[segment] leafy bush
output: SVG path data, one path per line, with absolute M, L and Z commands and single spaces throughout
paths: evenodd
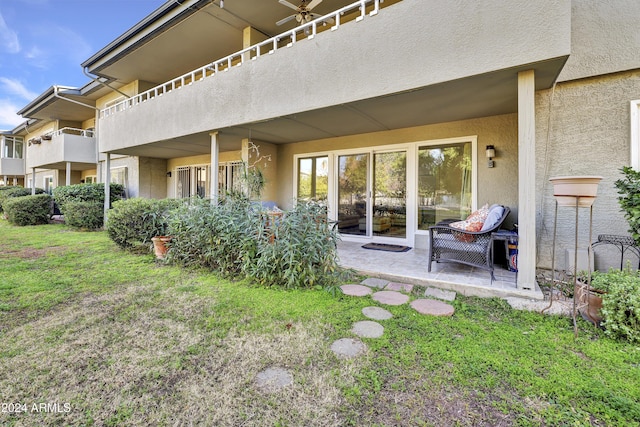
M 631 342 L 640 342 L 640 271 L 632 271 L 629 267 L 621 271 L 612 269 L 607 273 L 595 273 L 592 282 L 592 287 L 605 291 L 602 297 L 602 307 L 603 325 L 606 334 L 613 337 L 627 340 Z
M 47 224 L 50 216 L 52 202 L 52 198 L 47 194 L 38 194 L 36 195 L 29 195 L 21 197 L 17 197 L 6 199 L 3 203 L 6 215 L 9 222 L 19 226 L 32 225 Z
M 621 169 L 624 177 L 614 182 L 620 195 L 618 198 L 620 205 L 630 226 L 629 232 L 638 244 L 640 244 L 640 172 L 636 171 L 630 167 L 626 166 Z
M 0 187 L 0 212 L 3 212 L 4 208 L 4 204 L 5 200 L 12 198 L 25 196 L 32 195 L 32 188 L 16 187 L 10 186 L 12 187 Z M 39 188 L 35 188 L 35 194 L 42 194 L 46 192 L 43 189 Z
M 234 195 L 221 198 L 217 206 L 206 200 L 194 200 L 173 213 L 169 226 L 169 233 L 172 239 L 168 256 L 168 260 L 183 265 L 192 265 L 205 267 L 216 271 L 222 274 L 228 274 L 240 272 L 244 264 L 251 262 L 256 252 L 256 239 L 259 232 L 260 218 L 254 211 L 246 197 Z
M 67 201 L 65 204 L 64 218 L 67 225 L 78 228 L 93 230 L 97 230 L 103 226 L 104 214 L 104 208 L 103 203 L 95 201 Z
M 258 241 L 258 251 L 254 261 L 246 265 L 245 270 L 249 276 L 266 286 L 281 286 L 286 288 L 323 287 L 330 287 L 334 285 L 340 272 L 337 262 L 337 235 L 335 231 L 328 227 L 326 207 L 315 202 L 300 202 L 293 210 L 289 211 L 277 222 L 273 228 L 265 230 L 267 237 L 262 232 Z M 273 233 L 274 239 L 270 238 L 269 233 Z
M 336 233 L 327 226 L 326 208 L 314 202 L 300 204 L 282 216 L 270 214 L 259 205 L 253 204 L 245 197 L 236 195 L 222 198 L 216 206 L 206 201 L 197 201 L 174 212 L 168 228 L 172 238 L 168 260 L 183 265 L 194 265 L 209 268 L 222 274 L 243 273 L 263 285 L 288 288 L 321 287 L 331 287 L 336 283 L 342 270 L 337 265 Z
M 153 199 L 131 198 L 133 199 L 115 201 L 112 208 L 108 213 L 106 227 L 109 237 L 121 248 L 134 251 L 149 251 L 151 247 L 151 239 L 156 236 L 166 235 L 170 211 L 183 204 L 180 200 L 170 199 L 157 200 Z
M 73 201 L 94 202 L 104 204 L 104 183 L 94 183 L 90 184 L 80 184 L 58 187 L 53 190 L 54 199 L 61 211 L 66 217 L 68 209 L 66 206 L 68 202 Z M 116 201 L 121 200 L 123 196 L 124 188 L 122 184 L 110 183 L 110 200 L 112 205 Z

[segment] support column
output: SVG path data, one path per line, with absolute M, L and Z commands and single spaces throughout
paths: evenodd
M 5 186 L 8 186 L 8 181 L 7 183 L 8 177 L 5 175 L 3 178 L 3 182 Z
M 65 185 L 67 186 L 71 185 L 71 162 L 66 162 L 66 178 Z
M 110 207 L 110 182 L 111 178 L 110 169 L 110 153 L 106 153 L 105 164 L 105 179 L 104 190 L 105 194 L 104 207 L 104 223 L 106 224 L 107 219 L 108 211 Z
M 17 186 L 17 179 L 15 176 L 13 179 L 13 186 Z
M 210 198 L 212 203 L 217 204 L 218 200 L 219 186 L 219 178 L 218 174 L 219 160 L 219 146 L 217 137 L 219 132 L 210 132 L 211 142 L 211 152 L 210 169 L 211 173 L 210 194 Z
M 36 168 L 32 168 L 32 195 L 35 195 L 36 183 Z
M 529 70 L 518 73 L 518 207 L 519 242 L 518 247 L 518 273 L 517 288 L 524 290 L 535 290 L 536 270 L 536 194 L 535 141 L 535 76 L 533 70 Z

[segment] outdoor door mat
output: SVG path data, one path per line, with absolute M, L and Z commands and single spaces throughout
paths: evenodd
M 362 246 L 362 248 L 374 250 L 388 251 L 393 252 L 405 252 L 411 250 L 411 247 L 406 246 L 389 244 L 373 243 L 369 243 Z

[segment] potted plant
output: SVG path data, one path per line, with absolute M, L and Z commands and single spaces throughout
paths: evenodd
M 602 325 L 603 317 L 601 310 L 603 305 L 603 297 L 607 292 L 609 281 L 607 274 L 595 271 L 591 277 L 591 284 L 583 275 L 577 279 L 574 291 L 574 297 L 578 303 L 580 313 L 584 319 L 599 327 Z

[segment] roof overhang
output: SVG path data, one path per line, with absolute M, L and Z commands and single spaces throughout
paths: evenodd
M 44 92 L 17 113 L 26 118 L 45 120 L 56 120 L 83 121 L 91 118 L 95 116 L 95 101 L 86 97 L 81 94 L 81 89 L 77 88 L 62 86 L 52 86 Z

